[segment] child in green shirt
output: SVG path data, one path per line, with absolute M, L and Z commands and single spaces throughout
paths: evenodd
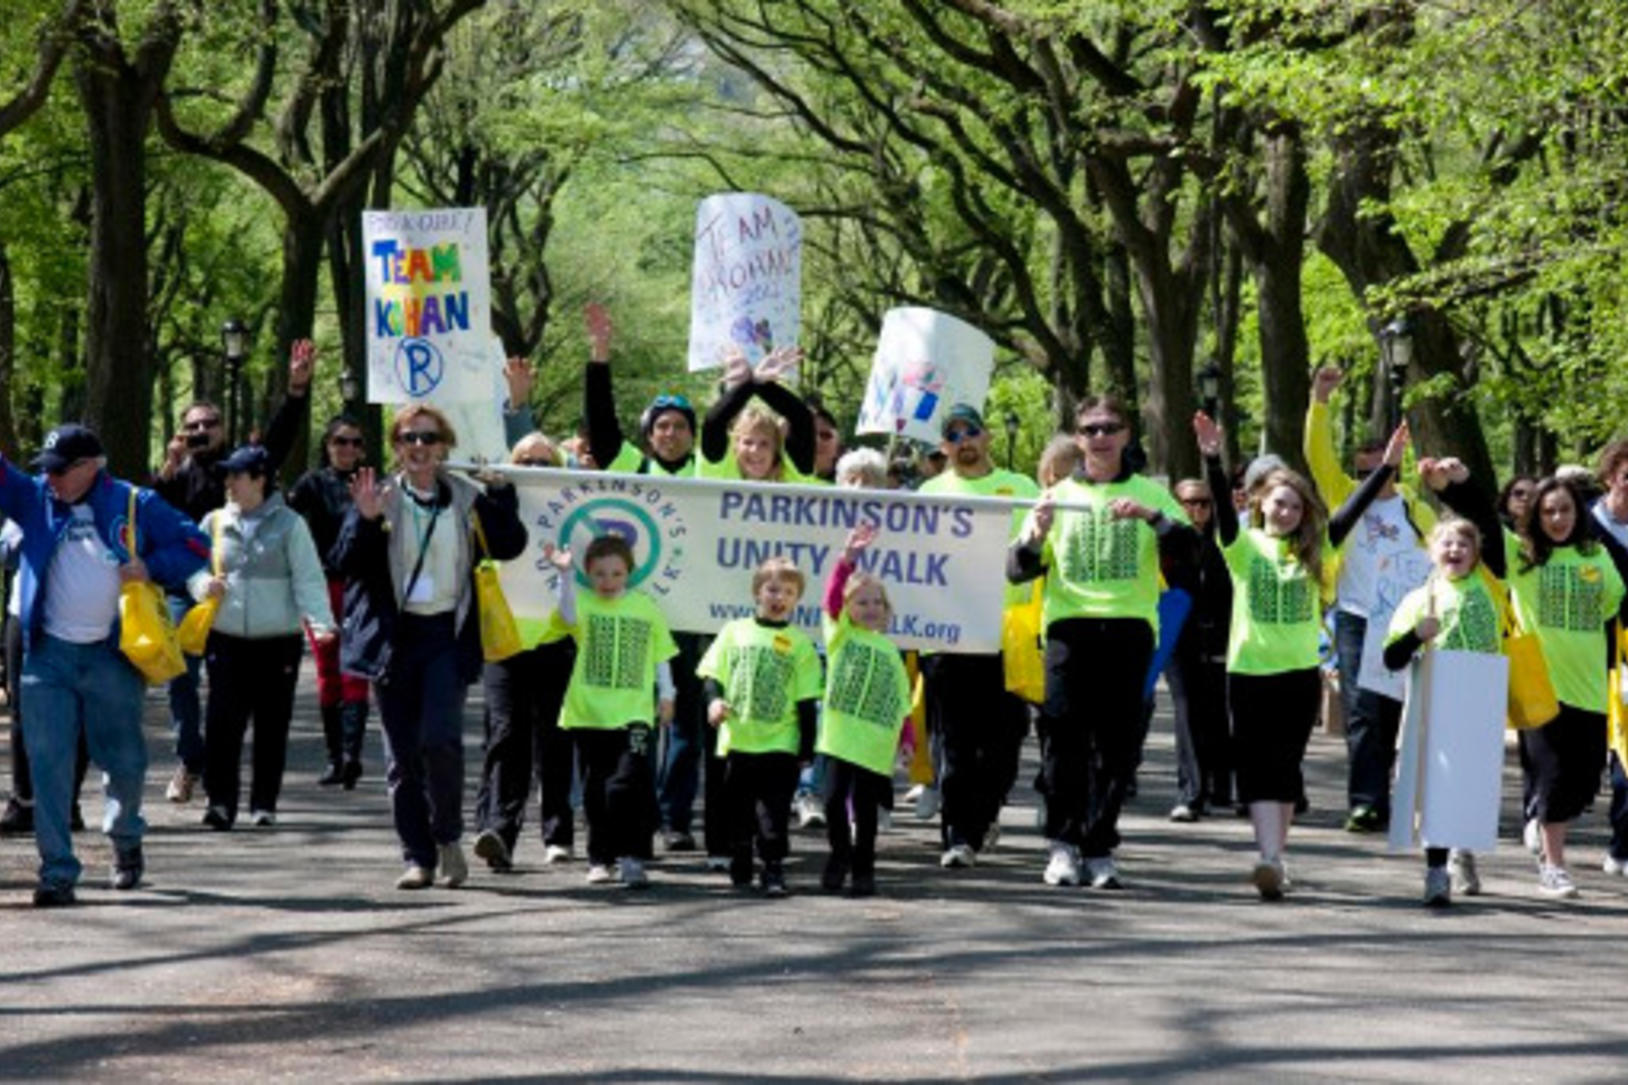
M 874 893 L 875 842 L 879 809 L 891 791 L 893 766 L 903 725 L 911 708 L 911 685 L 899 649 L 885 637 L 893 613 L 881 579 L 856 570 L 857 556 L 873 542 L 877 533 L 873 525 L 862 525 L 850 532 L 841 558 L 833 569 L 824 594 L 824 621 L 829 667 L 824 704 L 825 714 L 815 750 L 827 758 L 823 794 L 830 852 L 821 881 L 827 892 L 839 892 L 851 869 L 851 895 L 862 898 Z
M 635 558 L 625 539 L 607 535 L 594 539 L 585 552 L 583 566 L 592 592 L 578 597 L 571 551 L 545 546 L 544 555 L 559 571 L 559 604 L 545 639 L 575 638 L 578 650 L 560 715 L 560 727 L 571 734 L 583 767 L 583 806 L 588 828 L 588 882 L 596 884 L 618 880 L 631 889 L 649 885 L 642 861 L 649 859 L 654 826 L 651 723 L 654 710 L 664 725 L 673 718 L 674 686 L 667 661 L 678 652 L 660 609 L 648 595 L 627 589 Z
M 755 617 L 728 622 L 720 631 L 695 671 L 704 681 L 708 723 L 718 729 L 718 755 L 726 760 L 726 816 L 732 841 L 731 880 L 738 888 L 752 884 L 754 841 L 763 864 L 760 887 L 767 897 L 785 896 L 783 864 L 788 851 L 787 823 L 800 769 L 813 758 L 817 706 L 821 685 L 821 667 L 812 640 L 789 622 L 805 585 L 802 573 L 788 559 L 776 557 L 765 560 L 752 575 Z

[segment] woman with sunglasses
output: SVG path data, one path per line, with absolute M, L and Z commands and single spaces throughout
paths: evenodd
M 362 423 L 343 413 L 330 420 L 324 430 L 318 467 L 302 476 L 289 491 L 287 505 L 304 518 L 323 564 L 333 613 L 342 611 L 344 579 L 329 555 L 351 503 L 350 484 L 365 458 Z M 326 767 L 317 782 L 324 786 L 340 785 L 351 791 L 363 774 L 362 753 L 368 711 L 369 688 L 366 679 L 341 673 L 339 638 L 318 639 L 307 630 L 316 666 L 317 690 L 327 757 Z
M 1007 575 L 1014 583 L 1045 575 L 1042 622 L 1046 630 L 1046 682 L 1041 725 L 1047 732 L 1044 772 L 1050 857 L 1043 878 L 1049 885 L 1079 885 L 1082 861 L 1093 888 L 1117 888 L 1120 883 L 1112 854 L 1119 841 L 1117 822 L 1138 756 L 1145 680 L 1154 652 L 1161 551 L 1180 561 L 1190 560 L 1198 539 L 1181 508 L 1165 488 L 1132 472 L 1124 457 L 1131 438 L 1128 413 L 1116 398 L 1105 396 L 1085 398 L 1076 411 L 1076 439 L 1084 459 L 1078 472 L 1041 495 L 1008 555 Z M 1053 504 L 1072 506 L 1058 513 Z
M 454 888 L 467 880 L 467 865 L 461 848 L 463 776 L 462 718 L 467 686 L 481 675 L 483 660 L 472 572 L 483 551 L 499 561 L 520 556 L 528 540 L 512 485 L 494 476 L 484 486 L 449 473 L 442 466 L 457 437 L 442 412 L 415 403 L 397 413 L 389 434 L 399 470 L 387 485 L 378 485 L 373 468 L 359 467 L 351 483 L 351 502 L 330 558 L 346 579 L 341 660 L 344 671 L 374 681 L 388 750 L 387 781 L 406 868 L 396 883 L 400 889 L 423 889 L 437 881 Z

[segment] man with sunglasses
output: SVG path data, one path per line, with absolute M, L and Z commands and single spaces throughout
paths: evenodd
M 927 720 L 935 751 L 941 807 L 942 867 L 951 868 L 972 866 L 979 852 L 994 845 L 999 835 L 999 813 L 1017 776 L 1023 739 L 1028 729 L 1028 708 L 1023 700 L 1006 690 L 1002 654 L 922 653 L 921 665 L 926 685 Z M 1033 478 L 996 467 L 990 456 L 991 434 L 976 407 L 963 403 L 953 405 L 945 414 L 940 428 L 947 469 L 919 486 L 923 494 L 1034 498 L 1041 492 Z M 1030 594 L 1025 587 L 1007 586 L 1007 606 L 1022 604 Z M 1013 537 L 1022 526 L 1024 509 L 1013 514 Z M 1000 570 L 990 570 L 991 577 L 1000 577 Z
M 1387 615 L 1374 613 L 1381 579 L 1402 557 L 1425 547 L 1425 540 L 1436 519 L 1432 509 L 1406 486 L 1389 481 L 1363 515 L 1362 521 L 1327 563 L 1337 574 L 1334 630 L 1349 759 L 1347 832 L 1376 832 L 1388 827 L 1390 812 L 1390 779 L 1402 707 L 1401 700 L 1358 685 L 1370 616 L 1383 621 Z M 1336 456 L 1328 403 L 1344 376 L 1339 368 L 1327 365 L 1316 372 L 1304 432 L 1304 452 L 1312 479 L 1325 506 L 1337 508 L 1383 460 L 1383 442 L 1364 441 L 1354 455 L 1355 478 L 1344 473 Z
M 35 465 L 42 473 L 32 477 L 0 457 L 0 512 L 17 521 L 23 532 L 18 617 L 23 633 L 22 707 L 27 721 L 26 738 L 35 800 L 34 827 L 41 863 L 34 904 L 45 908 L 73 904 L 81 865 L 73 854 L 70 825 L 74 772 L 80 733 L 106 776 L 104 830 L 113 843 L 112 887 L 123 891 L 136 887 L 143 874 L 141 801 L 147 753 L 141 729 L 144 680 L 119 650 L 119 599 L 123 582 L 152 579 L 176 591 L 208 560 L 208 540 L 193 523 L 153 493 L 108 476 L 103 445 L 89 428 L 68 423 L 50 432 Z M 129 523 L 134 495 L 135 524 Z
M 224 414 L 213 402 L 198 400 L 183 409 L 180 430 L 167 443 L 165 458 L 149 484 L 160 497 L 196 522 L 225 504 L 225 478 L 220 468 L 228 453 Z M 165 792 L 170 802 L 188 803 L 205 767 L 198 682 L 200 657 L 188 657 L 188 670 L 169 683 L 168 692 L 178 764 Z M 310 340 L 298 340 L 291 347 L 286 395 L 267 427 L 262 444 L 268 454 L 271 472 L 277 471 L 307 423 L 308 395 L 316 351 Z M 178 623 L 193 602 L 183 591 L 170 596 L 172 614 Z

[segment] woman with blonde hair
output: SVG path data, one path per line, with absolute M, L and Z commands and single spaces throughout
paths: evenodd
M 754 372 L 743 355 L 733 355 L 727 364 L 724 393 L 707 413 L 702 425 L 701 451 L 696 472 L 702 477 L 728 478 L 758 481 L 811 482 L 816 448 L 814 418 L 803 399 L 780 383 L 780 378 L 801 360 L 801 351 L 793 347 L 772 352 Z

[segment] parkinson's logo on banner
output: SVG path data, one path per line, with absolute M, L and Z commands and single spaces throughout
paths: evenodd
M 377 403 L 472 402 L 490 398 L 490 291 L 485 210 L 475 208 L 416 211 L 367 211 L 362 216 L 368 340 L 368 401 Z
M 954 317 L 923 307 L 900 307 L 886 312 L 855 432 L 896 434 L 936 445 L 941 438 L 940 426 L 944 411 L 963 402 L 982 411 L 993 370 L 994 343 L 985 333 Z
M 532 545 L 539 549 L 545 541 L 572 551 L 579 588 L 590 588 L 582 560 L 593 539 L 610 534 L 627 542 L 635 557 L 628 588 L 647 591 L 659 598 L 670 593 L 682 577 L 685 538 L 688 533 L 680 506 L 639 476 L 614 476 L 614 481 L 565 487 L 545 503 L 531 524 L 536 530 Z M 537 559 L 537 570 L 552 573 L 552 568 L 540 555 Z

